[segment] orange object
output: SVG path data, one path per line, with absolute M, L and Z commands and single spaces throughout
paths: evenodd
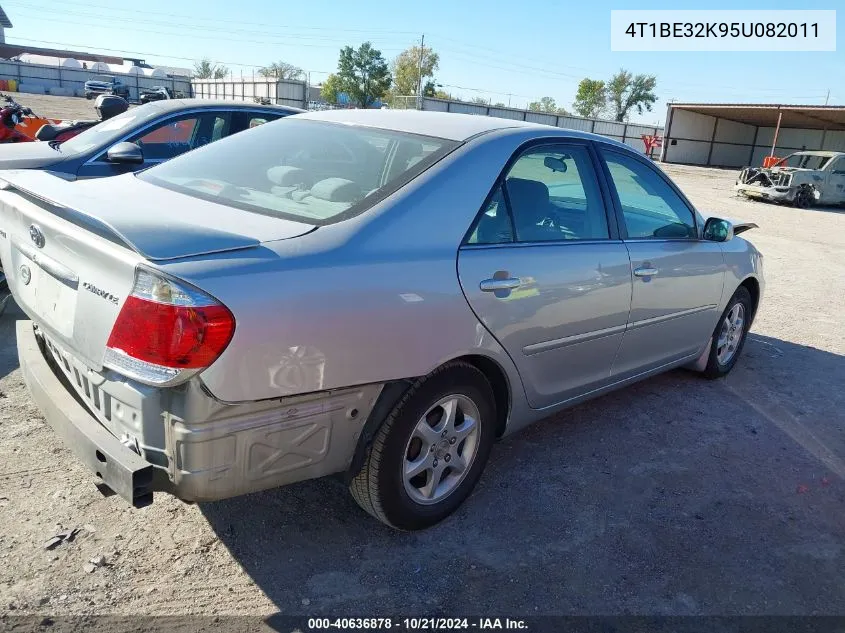
M 766 156 L 763 160 L 763 168 L 769 168 L 774 166 L 782 160 L 781 158 L 774 156 Z
M 4 79 L 0 79 L 0 91 L 7 91 L 9 88 L 8 84 L 8 80 Z
M 184 144 L 190 142 L 194 128 L 197 122 L 197 119 L 186 119 L 170 124 L 161 127 L 147 134 L 140 139 L 142 144 L 157 143 L 177 143 Z
M 59 119 L 50 119 L 33 116 L 25 116 L 15 128 L 19 132 L 34 140 L 37 132 L 43 124 L 58 124 L 63 121 Z

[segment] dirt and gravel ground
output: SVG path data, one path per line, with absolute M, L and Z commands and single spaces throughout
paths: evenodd
M 21 93 L 8 93 L 21 105 L 29 107 L 38 115 L 49 118 L 53 118 L 74 120 L 95 119 L 94 101 L 79 97 L 67 97 Z
M 760 224 L 748 237 L 764 251 L 768 290 L 743 357 L 729 378 L 711 383 L 685 371 L 675 371 L 568 411 L 499 443 L 477 491 L 451 519 L 421 534 L 396 533 L 376 523 L 357 507 L 338 481 L 321 480 L 222 502 L 189 506 L 161 494 L 148 509 L 134 510 L 117 497 L 102 498 L 89 475 L 47 427 L 29 400 L 17 367 L 13 313 L 0 317 L 0 612 L 55 614 L 467 614 L 840 614 L 845 612 L 845 521 L 845 413 L 845 213 L 838 209 L 797 210 L 732 198 L 734 172 L 670 166 L 667 170 L 701 208 Z M 45 551 L 44 542 L 61 529 L 81 528 L 75 540 Z M 105 566 L 88 565 L 97 556 L 105 556 Z

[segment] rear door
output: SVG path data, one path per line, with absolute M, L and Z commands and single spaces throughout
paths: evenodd
M 225 136 L 249 129 L 280 118 L 285 115 L 277 112 L 237 110 L 232 112 L 231 121 L 231 125 L 224 135 Z
M 633 277 L 632 303 L 627 328 L 613 370 L 614 376 L 619 379 L 669 363 L 695 353 L 706 341 L 715 326 L 724 283 L 725 265 L 720 244 L 699 239 L 700 232 L 694 211 L 663 173 L 646 160 L 629 153 L 603 147 L 600 151 L 611 187 L 623 239 L 630 255 Z
M 606 205 L 607 195 L 597 177 L 596 158 L 588 143 L 564 143 L 557 140 L 519 150 L 496 184 L 459 252 L 458 269 L 461 286 L 475 314 L 506 349 L 520 372 L 531 407 L 544 408 L 599 387 L 609 382 L 612 363 L 622 339 L 630 304 L 631 282 L 629 257 Z

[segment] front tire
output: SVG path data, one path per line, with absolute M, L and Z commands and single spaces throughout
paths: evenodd
M 454 361 L 416 382 L 404 395 L 379 428 L 368 451 L 363 468 L 350 483 L 350 492 L 359 505 L 378 520 L 397 529 L 416 530 L 432 526 L 453 513 L 469 495 L 477 483 L 487 462 L 495 436 L 496 413 L 492 388 L 483 373 L 469 363 Z
M 711 347 L 707 365 L 703 373 L 706 378 L 714 379 L 727 375 L 733 368 L 743 349 L 751 323 L 752 312 L 753 308 L 751 295 L 747 288 L 740 286 L 734 294 L 720 318 L 713 333 Z

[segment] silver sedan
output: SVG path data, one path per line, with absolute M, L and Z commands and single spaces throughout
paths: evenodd
M 152 491 L 167 491 L 189 501 L 215 500 L 341 472 L 355 499 L 370 515 L 399 529 L 420 529 L 444 519 L 466 499 L 479 480 L 495 440 L 566 407 L 675 367 L 688 366 L 713 379 L 729 372 L 737 361 L 763 292 L 762 255 L 738 234 L 754 226 L 701 215 L 663 172 L 628 146 L 595 135 L 495 118 L 409 111 L 332 111 L 293 116 L 220 141 L 138 174 L 75 183 L 32 170 L 0 173 L 0 256 L 16 301 L 31 320 L 18 322 L 17 340 L 23 375 L 43 415 L 101 482 L 138 507 L 152 501 Z

